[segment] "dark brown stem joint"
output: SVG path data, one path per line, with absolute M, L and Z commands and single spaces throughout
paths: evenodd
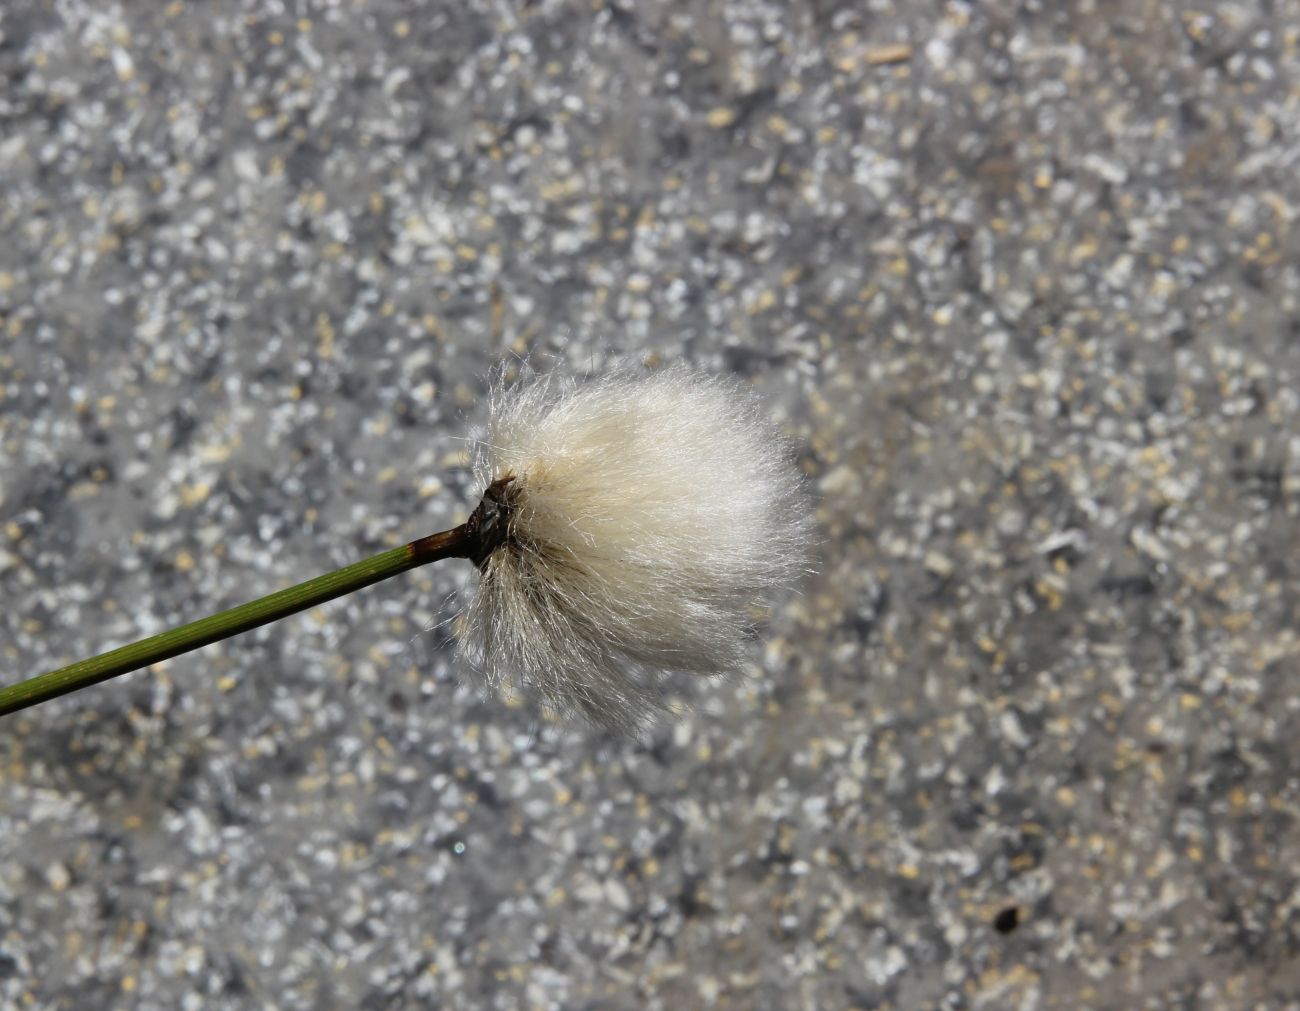
M 467 555 L 478 568 L 482 569 L 490 555 L 508 539 L 512 509 L 515 499 L 515 489 L 511 487 L 515 479 L 512 474 L 492 482 L 485 491 L 482 499 L 466 523 L 470 550 Z
M 407 568 L 423 565 L 445 558 L 468 558 L 481 570 L 490 555 L 505 542 L 509 534 L 511 514 L 517 495 L 510 486 L 514 479 L 512 475 L 493 482 L 485 491 L 483 498 L 465 523 L 451 530 L 427 536 L 411 542 L 404 547 L 410 560 Z

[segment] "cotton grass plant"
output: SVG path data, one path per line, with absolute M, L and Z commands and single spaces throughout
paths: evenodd
M 532 375 L 514 383 L 493 382 L 487 432 L 476 451 L 475 470 L 485 492 L 465 524 L 159 635 L 0 689 L 0 715 L 11 713 L 291 615 L 419 566 L 448 558 L 468 558 L 480 570 L 477 590 L 457 626 L 460 657 L 492 687 L 535 694 L 551 707 L 614 730 L 634 731 L 662 708 L 663 679 L 670 671 L 713 676 L 742 667 L 757 605 L 796 575 L 804 563 L 809 516 L 788 447 L 752 393 L 736 381 L 677 367 L 649 373 L 623 370 L 587 380 Z

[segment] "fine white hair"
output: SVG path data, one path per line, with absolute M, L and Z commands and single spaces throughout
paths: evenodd
M 485 487 L 501 488 L 509 524 L 504 539 L 480 564 L 480 586 L 463 619 L 461 653 L 496 688 L 524 689 L 558 711 L 576 711 L 600 727 L 634 731 L 661 708 L 661 680 L 667 671 L 712 675 L 741 669 L 754 606 L 804 567 L 810 514 L 789 447 L 752 393 L 739 382 L 676 366 L 647 374 L 625 370 L 586 380 L 530 376 L 512 386 L 499 379 L 493 383 L 488 434 L 476 453 L 475 474 Z

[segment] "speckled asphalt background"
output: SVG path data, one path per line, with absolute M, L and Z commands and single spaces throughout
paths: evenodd
M 451 525 L 473 502 L 460 439 L 482 416 L 483 375 L 502 354 L 545 353 L 584 369 L 619 354 L 678 360 L 751 377 L 795 436 L 820 503 L 819 575 L 778 611 L 749 681 L 689 689 L 696 713 L 637 742 L 606 739 L 482 697 L 452 664 L 443 620 L 468 573 L 448 564 L 4 722 L 0 734 L 0 1006 L 7 1008 L 1300 1008 L 1300 638 L 1297 633 L 1300 370 L 1300 3 L 1023 2 L 528 2 L 109 3 L 8 0 L 0 13 L 0 650 L 7 682 Z

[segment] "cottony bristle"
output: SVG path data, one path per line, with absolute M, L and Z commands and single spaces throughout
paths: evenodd
M 503 541 L 481 564 L 481 586 L 466 615 L 461 649 L 493 686 L 508 684 L 533 691 L 558 710 L 577 710 L 598 725 L 632 731 L 660 707 L 660 679 L 668 670 L 712 675 L 737 669 L 744 659 L 749 607 L 792 578 L 804 561 L 809 515 L 787 445 L 748 391 L 734 381 L 674 368 L 646 375 L 623 373 L 583 382 L 544 378 L 493 391 L 489 432 L 477 458 L 477 477 L 494 491 L 504 502 L 509 528 Z

